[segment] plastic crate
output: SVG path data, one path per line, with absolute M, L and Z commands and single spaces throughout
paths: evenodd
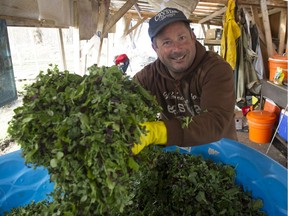
M 288 112 L 287 110 L 284 114 L 284 110 L 282 110 L 280 115 L 280 119 L 283 118 L 280 123 L 279 125 L 278 132 L 278 133 L 282 139 L 283 138 L 287 143 L 288 139 Z

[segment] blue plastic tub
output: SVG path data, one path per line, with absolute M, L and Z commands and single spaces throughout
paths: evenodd
M 21 151 L 20 150 L 4 155 L 0 157 L 0 215 L 4 215 L 4 211 L 8 211 L 12 208 L 29 204 L 33 200 L 36 202 L 46 199 L 50 199 L 47 195 L 54 189 L 54 183 L 50 183 L 50 177 L 47 170 L 42 167 L 38 167 L 34 169 L 25 165 L 24 159 L 21 155 Z
M 251 191 L 254 198 L 259 198 L 263 200 L 264 204 L 263 210 L 267 212 L 269 216 L 287 216 L 287 169 L 280 164 L 269 157 L 243 144 L 223 138 L 221 141 L 190 148 L 180 148 L 180 152 L 196 155 L 201 155 L 205 158 L 213 159 L 216 163 L 220 162 L 234 166 L 236 170 L 236 179 L 237 183 L 242 184 L 246 190 Z M 47 196 L 53 189 L 54 184 L 49 182 L 49 176 L 48 171 L 40 167 L 35 170 L 25 166 L 20 150 L 0 157 L 0 215 L 4 215 L 4 211 L 8 211 L 14 207 L 23 206 L 33 200 L 38 201 L 49 198 Z M 179 147 L 174 146 L 165 148 L 166 151 L 174 151 Z

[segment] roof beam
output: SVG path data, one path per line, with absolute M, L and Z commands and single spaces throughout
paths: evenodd
M 129 34 L 134 30 L 140 25 L 147 19 L 147 17 L 143 17 L 140 21 L 139 19 L 138 22 L 131 28 L 127 31 L 125 35 L 128 35 Z
M 287 8 L 287 1 L 279 0 L 266 0 L 266 4 L 268 8 L 269 6 L 273 7 L 276 7 Z M 256 6 L 254 5 L 260 6 L 260 4 L 261 0 L 238 0 L 237 3 L 239 5 L 252 6 Z M 218 3 L 227 5 L 227 0 L 200 0 L 198 4 L 202 2 L 214 3 Z
M 117 21 L 121 19 L 124 15 L 132 6 L 136 4 L 138 0 L 128 0 L 108 21 L 109 22 L 105 25 L 103 33 L 105 33 L 102 35 L 106 35 L 108 33 L 109 29 L 115 25 Z
M 226 6 L 221 9 L 202 19 L 197 23 L 201 24 L 204 23 L 214 18 L 215 17 L 216 17 L 222 14 L 226 11 Z

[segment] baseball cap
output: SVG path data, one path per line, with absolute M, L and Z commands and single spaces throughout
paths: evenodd
M 183 12 L 175 8 L 169 8 L 167 7 L 161 11 L 149 20 L 149 24 L 148 33 L 151 39 L 152 40 L 160 31 L 162 29 L 167 25 L 174 22 L 179 21 L 183 21 L 189 23 L 191 23 L 190 22 L 184 14 Z

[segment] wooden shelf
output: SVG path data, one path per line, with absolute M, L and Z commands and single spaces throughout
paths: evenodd
M 264 102 L 263 100 L 268 98 L 273 101 L 276 105 L 283 109 L 287 106 L 287 102 L 288 98 L 287 99 L 288 94 L 288 90 L 287 86 L 282 85 L 284 86 L 277 85 L 273 83 L 270 81 L 265 80 L 262 84 L 261 90 L 261 94 L 260 103 L 262 109 Z M 287 141 L 286 141 L 276 132 L 275 138 L 273 141 L 273 145 L 286 155 L 287 155 L 287 151 L 288 147 Z

